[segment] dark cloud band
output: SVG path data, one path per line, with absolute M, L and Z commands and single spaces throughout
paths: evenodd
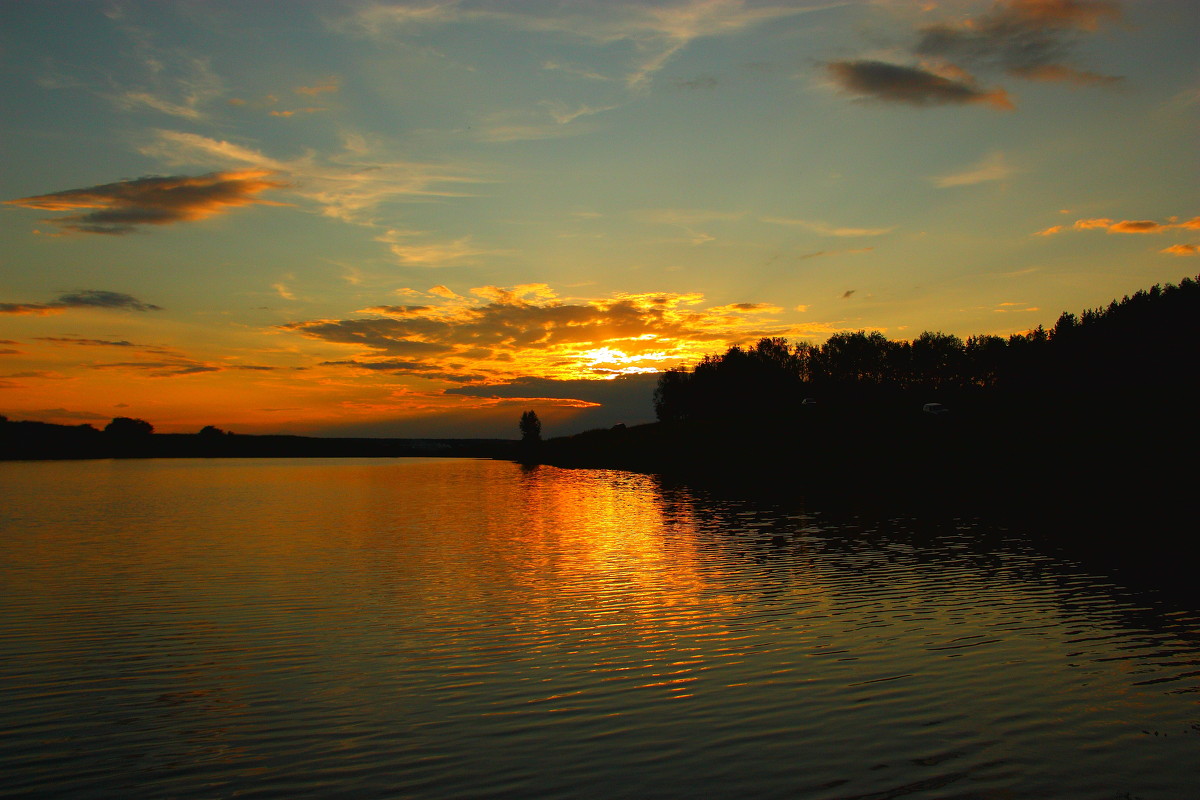
M 31 315 L 44 315 L 61 313 L 69 309 L 78 308 L 94 308 L 144 312 L 162 310 L 159 306 L 142 302 L 129 294 L 100 290 L 85 290 L 61 294 L 57 300 L 47 303 L 0 303 L 0 314 Z
M 285 185 L 269 178 L 271 171 L 258 169 L 192 176 L 149 177 L 11 200 L 6 203 L 27 208 L 54 211 L 88 211 L 47 220 L 53 224 L 72 232 L 117 235 L 129 233 L 143 225 L 162 225 L 201 219 L 235 207 L 253 204 L 275 204 L 258 198 L 260 192 Z
M 912 67 L 871 60 L 830 62 L 827 66 L 829 73 L 841 88 L 850 93 L 879 100 L 921 106 L 981 103 L 1007 109 L 1013 106 L 1004 90 L 984 90 L 967 81 L 951 79 L 918 67 Z

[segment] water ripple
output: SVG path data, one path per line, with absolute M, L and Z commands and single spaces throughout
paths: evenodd
M 1035 548 L 1014 531 L 996 532 L 973 520 L 868 520 L 717 498 L 641 476 L 609 471 L 526 469 L 499 461 L 313 461 L 0 464 L 6 485 L 0 558 L 0 797 L 580 797 L 1103 797 L 1178 798 L 1195 792 L 1200 725 L 1193 696 L 1200 688 L 1200 614 L 1166 607 Z

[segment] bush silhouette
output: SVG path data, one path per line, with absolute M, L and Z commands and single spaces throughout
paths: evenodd
M 153 424 L 140 419 L 125 417 L 116 417 L 104 429 L 105 434 L 126 438 L 144 437 L 153 434 Z

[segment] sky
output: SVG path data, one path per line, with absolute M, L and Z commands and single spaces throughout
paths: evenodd
M 668 2 L 425 0 L 418 2 L 0 2 L 0 412 L 9 418 L 102 426 L 117 415 L 146 419 L 160 432 L 194 432 L 208 424 L 240 433 L 423 437 L 516 436 L 521 411 L 536 409 L 548 437 L 611 424 L 651 421 L 655 373 L 769 335 L 818 344 L 836 332 L 866 330 L 905 340 L 924 332 L 1011 335 L 1151 286 L 1200 274 L 1200 4 L 1190 0 L 675 0 Z

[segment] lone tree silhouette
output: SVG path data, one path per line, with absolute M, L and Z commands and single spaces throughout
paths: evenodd
M 541 440 L 541 423 L 535 411 L 530 410 L 523 413 L 520 418 L 519 427 L 524 442 L 537 442 Z

